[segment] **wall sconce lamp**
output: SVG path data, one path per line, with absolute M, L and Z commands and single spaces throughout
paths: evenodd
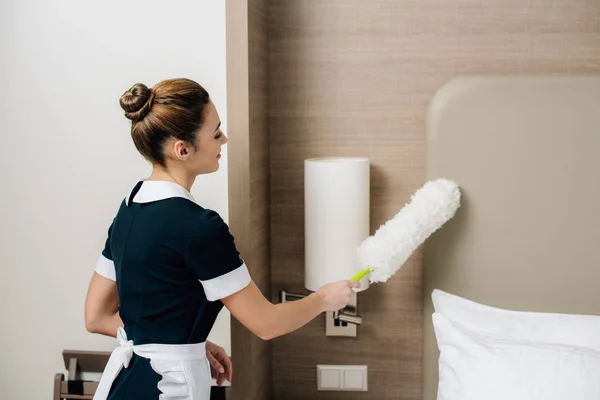
M 305 259 L 305 286 L 308 291 L 315 291 L 327 283 L 352 277 L 360 270 L 356 262 L 356 251 L 360 244 L 369 236 L 370 176 L 370 162 L 368 158 L 346 157 L 307 158 L 304 163 Z M 350 302 L 346 308 L 327 315 L 327 335 L 356 336 L 356 325 L 362 324 L 362 318 L 357 312 L 357 292 L 365 290 L 369 287 L 368 278 L 363 278 L 360 289 L 356 290 Z M 280 301 L 296 300 L 305 296 L 281 290 Z

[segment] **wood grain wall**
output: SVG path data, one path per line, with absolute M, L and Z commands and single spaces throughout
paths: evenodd
M 303 159 L 316 156 L 368 156 L 372 162 L 371 226 L 373 230 L 397 211 L 423 182 L 425 159 L 425 119 L 428 102 L 437 89 L 452 77 L 461 74 L 497 73 L 518 74 L 600 73 L 600 0 L 368 0 L 271 0 L 269 6 L 269 86 L 271 269 L 273 300 L 281 287 L 303 292 Z M 421 399 L 422 337 L 422 297 L 422 257 L 419 250 L 389 283 L 375 285 L 359 296 L 359 311 L 365 319 L 356 338 L 326 338 L 324 332 L 324 318 L 318 318 L 303 329 L 273 341 L 273 398 L 286 400 L 335 399 Z M 368 364 L 369 393 L 316 392 L 316 367 L 317 363 L 334 364 Z
M 270 296 L 270 271 L 269 160 L 268 101 L 267 71 L 268 61 L 267 22 L 267 0 L 226 0 L 227 28 L 227 91 L 229 144 L 228 148 L 230 229 L 236 240 L 236 244 L 249 269 L 253 280 L 266 297 Z M 234 365 L 234 376 L 229 399 L 238 400 L 258 399 L 267 400 L 271 398 L 272 381 L 271 370 L 271 344 L 258 338 L 232 318 L 232 357 Z

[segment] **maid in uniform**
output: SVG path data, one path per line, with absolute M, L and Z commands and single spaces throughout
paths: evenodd
M 123 200 L 108 230 L 107 238 L 88 289 L 85 311 L 86 328 L 91 332 L 116 337 L 119 342 L 104 370 L 94 400 L 154 399 L 209 400 L 212 378 L 219 384 L 232 379 L 231 361 L 222 348 L 208 341 L 207 337 L 223 305 L 254 334 L 266 340 L 294 331 L 307 323 L 322 312 L 338 310 L 346 306 L 357 283 L 348 280 L 330 283 L 302 300 L 274 305 L 265 298 L 253 282 L 226 224 L 218 214 L 197 204 L 190 192 L 197 175 L 218 170 L 221 148 L 228 140 L 220 129 L 219 116 L 207 92 L 197 83 L 187 79 L 164 80 L 152 88 L 137 83 L 121 96 L 120 102 L 126 117 L 132 121 L 131 135 L 137 149 L 153 166 L 152 176 L 137 183 Z

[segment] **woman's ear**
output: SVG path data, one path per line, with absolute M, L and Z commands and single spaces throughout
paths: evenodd
M 173 147 L 176 159 L 184 160 L 188 157 L 189 153 L 188 146 L 186 142 L 181 140 L 176 140 L 173 146 Z

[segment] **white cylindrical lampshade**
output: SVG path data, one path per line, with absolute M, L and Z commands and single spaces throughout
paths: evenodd
M 357 247 L 369 236 L 369 211 L 370 163 L 368 158 L 332 158 L 314 158 L 305 160 L 304 168 L 305 226 L 305 286 L 308 290 L 315 291 L 325 284 L 344 279 L 349 279 L 359 271 L 356 258 Z M 369 284 L 368 279 L 363 279 L 360 290 L 365 290 Z

